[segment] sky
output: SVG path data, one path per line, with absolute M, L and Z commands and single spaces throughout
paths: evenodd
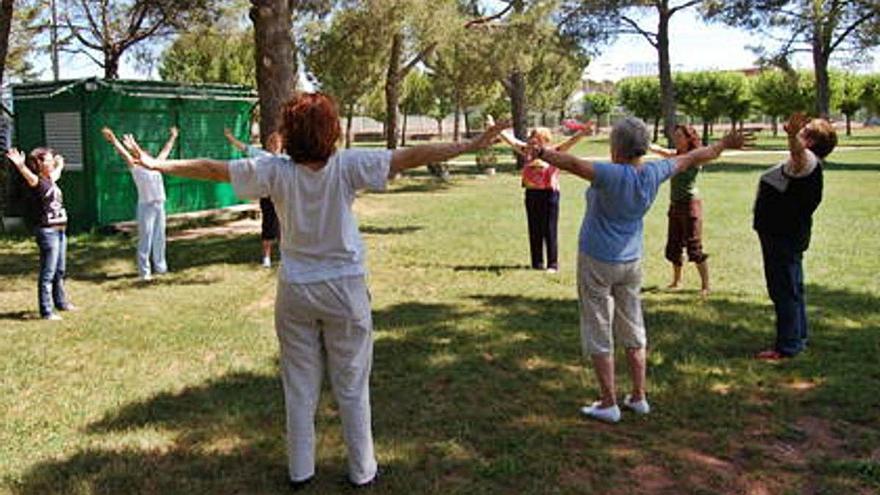
M 670 26 L 670 55 L 674 71 L 688 71 L 710 69 L 740 69 L 754 66 L 755 54 L 747 48 L 761 41 L 760 35 L 718 24 L 705 24 L 692 8 L 678 13 L 672 18 Z M 586 72 L 587 77 L 594 80 L 615 80 L 626 75 L 623 69 L 629 64 L 652 67 L 657 65 L 656 51 L 642 36 L 628 35 L 620 37 L 602 49 L 601 54 L 592 61 Z M 61 55 L 61 75 L 63 79 L 87 77 L 103 74 L 101 69 L 84 56 Z M 127 79 L 159 79 L 155 69 L 149 75 L 138 71 L 131 58 L 126 57 L 120 67 L 120 77 Z M 880 72 L 880 46 L 870 52 L 871 62 L 852 68 L 860 72 Z M 807 53 L 793 60 L 796 67 L 808 69 L 813 66 Z M 51 79 L 51 72 L 48 68 L 48 57 L 41 57 L 37 64 L 38 68 L 44 68 L 42 78 Z M 644 16 L 641 24 L 647 27 L 657 24 L 655 18 Z M 842 67 L 841 61 L 832 61 L 833 66 Z

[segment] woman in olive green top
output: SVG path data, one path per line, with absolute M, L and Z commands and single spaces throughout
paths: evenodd
M 701 278 L 701 296 L 706 297 L 710 290 L 707 260 L 708 256 L 702 250 L 701 232 L 702 228 L 702 203 L 698 196 L 696 180 L 702 167 L 694 167 L 673 177 L 670 184 L 671 200 L 668 216 L 668 231 L 665 257 L 673 264 L 673 279 L 668 288 L 677 290 L 681 285 L 683 260 L 682 251 L 686 251 L 690 261 L 695 263 Z M 651 147 L 652 151 L 664 157 L 669 157 L 684 154 L 702 145 L 699 135 L 691 126 L 677 125 L 674 130 L 673 139 L 676 150 L 669 150 L 655 146 Z

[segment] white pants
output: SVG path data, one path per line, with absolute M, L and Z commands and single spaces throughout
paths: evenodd
M 282 379 L 285 397 L 289 475 L 292 481 L 300 481 L 313 476 L 315 471 L 315 420 L 325 362 L 341 416 L 344 439 L 347 447 L 350 479 L 355 483 L 365 483 L 375 476 L 377 468 L 372 437 L 369 386 L 373 345 L 369 294 L 363 277 L 348 277 L 339 279 L 307 284 L 290 284 L 279 280 L 276 301 L 276 329 L 280 345 Z
M 580 313 L 582 349 L 585 356 L 613 354 L 613 345 L 615 336 L 628 349 L 642 349 L 646 347 L 646 333 L 641 306 L 640 293 L 642 276 L 640 260 L 627 263 L 614 264 L 602 262 L 584 253 L 578 253 L 578 286 Z
M 150 260 L 152 262 L 152 272 L 161 274 L 167 272 L 167 265 L 165 256 L 166 244 L 166 216 L 163 201 L 154 202 L 139 202 L 137 206 L 138 239 L 137 252 L 137 263 L 139 275 L 143 277 L 151 274 Z

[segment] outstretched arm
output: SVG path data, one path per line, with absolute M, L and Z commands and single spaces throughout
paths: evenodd
M 15 148 L 10 148 L 6 154 L 7 157 L 20 173 L 29 187 L 35 187 L 39 181 L 39 177 L 26 167 L 26 157 L 22 152 Z
M 550 148 L 535 148 L 528 156 L 542 160 L 563 170 L 567 171 L 588 181 L 592 181 L 595 176 L 593 162 L 578 158 L 568 153 Z
M 124 144 L 131 154 L 135 165 L 158 171 L 163 173 L 181 177 L 222 182 L 230 182 L 228 162 L 201 158 L 191 159 L 161 160 L 151 156 L 143 150 L 131 135 L 126 135 L 122 138 Z
M 754 141 L 754 137 L 752 133 L 744 133 L 736 131 L 732 131 L 724 136 L 721 140 L 708 146 L 704 146 L 693 150 L 683 155 L 679 155 L 674 158 L 675 164 L 675 174 L 683 172 L 692 167 L 702 165 L 719 157 L 722 151 L 726 149 L 739 149 Z
M 790 161 L 793 172 L 797 174 L 807 166 L 808 160 L 806 149 L 798 136 L 799 132 L 809 123 L 809 118 L 803 113 L 799 112 L 790 116 L 784 126 L 788 139 L 788 144 L 790 155 Z
M 506 122 L 501 122 L 492 126 L 479 136 L 470 141 L 458 143 L 444 143 L 415 146 L 400 150 L 396 150 L 392 153 L 389 174 L 389 179 L 404 170 L 432 163 L 445 161 L 466 152 L 475 151 L 490 146 L 502 131 L 510 125 Z
M 170 127 L 170 133 L 169 138 L 158 155 L 157 154 L 157 158 L 164 160 L 169 156 L 172 149 L 178 136 L 179 132 L 178 128 L 175 126 Z
M 516 138 L 511 129 L 505 129 L 500 132 L 499 137 L 515 151 L 519 152 L 528 144 Z M 487 114 L 485 117 L 486 123 L 490 128 L 496 125 L 492 115 Z
M 247 145 L 235 137 L 232 132 L 229 128 L 224 128 L 224 135 L 229 142 L 233 146 L 240 151 L 245 152 L 247 149 Z
M 652 143 L 649 147 L 650 151 L 664 158 L 672 158 L 678 155 L 675 150 L 668 149 Z
M 592 122 L 587 122 L 582 129 L 578 131 L 567 140 L 555 146 L 555 150 L 561 152 L 566 152 L 573 147 L 584 137 L 592 132 Z
M 117 153 L 122 157 L 129 168 L 136 166 L 131 155 L 128 151 L 118 139 L 113 131 L 108 127 L 104 127 L 100 130 L 103 136 L 114 148 Z

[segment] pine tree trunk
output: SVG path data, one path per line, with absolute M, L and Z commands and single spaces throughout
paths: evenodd
M 845 113 L 846 129 L 846 134 L 847 136 L 851 136 L 851 116 L 848 112 L 846 115 Z
M 822 37 L 820 26 L 814 27 L 812 47 L 812 54 L 814 66 L 816 93 L 816 111 L 819 116 L 823 118 L 828 118 L 830 111 L 830 96 L 828 64 L 829 54 Z
M 402 112 L 402 118 L 401 141 L 401 147 L 405 147 L 406 145 L 406 141 L 407 119 L 407 112 L 403 111 L 405 112 Z
M 264 146 L 269 135 L 280 128 L 282 107 L 288 100 L 296 85 L 296 63 L 293 40 L 291 36 L 292 20 L 291 2 L 287 0 L 251 0 L 251 7 L 249 15 L 254 25 L 256 75 L 260 109 L 260 136 Z
M 9 37 L 13 18 L 14 0 L 2 0 L 0 3 L 0 87 L 2 85 L 4 78 L 6 60 L 9 44 Z
M 397 119 L 399 95 L 400 74 L 399 76 L 403 45 L 403 35 L 399 33 L 393 35 L 387 70 L 385 86 L 386 108 L 385 133 L 386 149 L 397 149 Z
M 454 112 L 454 123 L 453 138 L 454 142 L 460 142 L 460 125 L 461 109 L 460 105 L 456 104 Z
M 514 135 L 519 139 L 523 141 L 527 140 L 527 130 L 528 124 L 527 119 L 526 84 L 524 75 L 521 71 L 515 70 L 510 77 L 510 87 L 509 96 L 511 100 L 511 108 L 513 120 Z M 524 159 L 519 155 L 517 155 L 517 168 L 520 169 L 524 166 Z
M 350 103 L 347 107 L 346 115 L 345 148 L 348 149 L 351 147 L 352 137 L 352 125 L 354 109 L 354 104 Z
M 674 83 L 672 78 L 670 57 L 669 50 L 669 25 L 670 15 L 664 1 L 664 6 L 660 10 L 657 37 L 658 65 L 659 75 L 661 90 L 661 105 L 663 118 L 664 134 L 671 148 L 673 145 L 673 130 L 675 125 L 676 107 Z

